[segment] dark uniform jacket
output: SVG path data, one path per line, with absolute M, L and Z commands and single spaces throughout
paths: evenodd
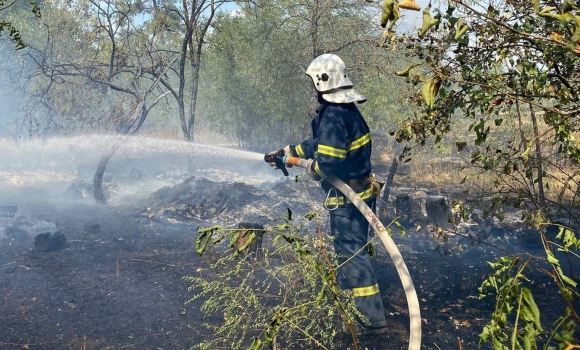
M 295 146 L 291 146 L 291 152 L 296 156 L 307 159 L 314 158 L 313 170 L 322 177 L 326 174 L 332 174 L 348 184 L 351 179 L 367 179 L 371 172 L 371 155 L 372 143 L 368 125 L 354 103 L 340 104 L 331 103 L 324 101 L 317 110 L 317 117 L 312 120 L 312 137 Z M 332 186 L 324 180 L 321 186 L 327 191 Z

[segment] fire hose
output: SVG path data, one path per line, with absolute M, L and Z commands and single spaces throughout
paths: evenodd
M 338 178 L 332 175 L 328 175 L 324 179 L 331 183 L 334 187 L 348 198 L 364 216 L 380 238 L 391 258 L 393 262 L 403 286 L 407 301 L 410 321 L 410 334 L 408 350 L 419 350 L 421 346 L 421 320 L 419 303 L 416 291 L 409 272 L 400 252 L 384 226 L 373 211 L 348 185 Z M 269 163 L 275 162 L 278 168 L 282 170 L 285 176 L 289 176 L 285 165 L 293 165 L 306 168 L 308 160 L 295 157 L 283 157 L 283 151 L 275 156 L 265 155 L 265 161 Z

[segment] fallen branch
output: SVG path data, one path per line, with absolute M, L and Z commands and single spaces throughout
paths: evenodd
M 12 261 L 14 262 L 7 263 L 3 265 L 0 265 L 0 268 L 6 266 L 16 263 L 16 261 Z
M 153 261 L 138 259 L 131 259 L 132 261 L 136 261 L 149 263 L 162 265 L 166 266 L 175 267 L 180 267 L 177 265 L 164 263 Z

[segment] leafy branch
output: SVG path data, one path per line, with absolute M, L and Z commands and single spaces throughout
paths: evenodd
M 204 298 L 202 310 L 208 315 L 223 315 L 224 324 L 218 325 L 207 323 L 206 327 L 212 330 L 215 337 L 198 344 L 199 349 L 212 349 L 221 344 L 234 344 L 235 348 L 261 349 L 263 345 L 276 346 L 279 342 L 289 346 L 302 337 L 301 344 L 307 343 L 322 349 L 330 349 L 337 332 L 337 324 L 344 324 L 353 337 L 355 348 L 358 349 L 353 323 L 354 318 L 365 319 L 356 308 L 352 291 L 340 290 L 336 282 L 334 256 L 325 250 L 320 230 L 316 240 L 310 240 L 301 232 L 303 224 L 296 221 L 290 209 L 280 223 L 262 231 L 247 229 L 229 229 L 218 226 L 199 229 L 195 247 L 199 254 L 209 253 L 210 246 L 220 250 L 220 243 L 227 242 L 227 247 L 212 266 L 212 277 L 192 276 L 185 278 L 191 285 L 190 290 L 196 293 L 188 303 Z M 263 259 L 256 260 L 245 254 L 252 241 L 271 238 L 271 249 L 262 248 Z M 316 213 L 306 213 L 303 218 L 308 221 L 318 217 Z
M 3 31 L 8 31 L 8 35 L 16 44 L 15 50 L 19 50 L 24 48 L 27 46 L 22 37 L 19 30 L 9 21 L 1 20 L 0 23 L 0 36 Z M 40 18 L 41 16 L 40 8 L 37 3 L 33 0 L 28 0 L 32 8 L 31 10 L 35 17 Z M 15 4 L 15 0 L 7 5 L 4 0 L 0 0 L 0 12 L 4 11 Z

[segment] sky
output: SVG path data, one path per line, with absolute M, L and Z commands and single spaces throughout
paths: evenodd
M 430 0 L 416 0 L 417 5 L 421 6 L 421 11 L 414 11 L 401 9 L 400 14 L 401 12 L 401 19 L 397 23 L 400 31 L 404 31 L 410 29 L 414 27 L 418 30 L 421 26 L 422 22 L 422 10 L 428 6 Z

